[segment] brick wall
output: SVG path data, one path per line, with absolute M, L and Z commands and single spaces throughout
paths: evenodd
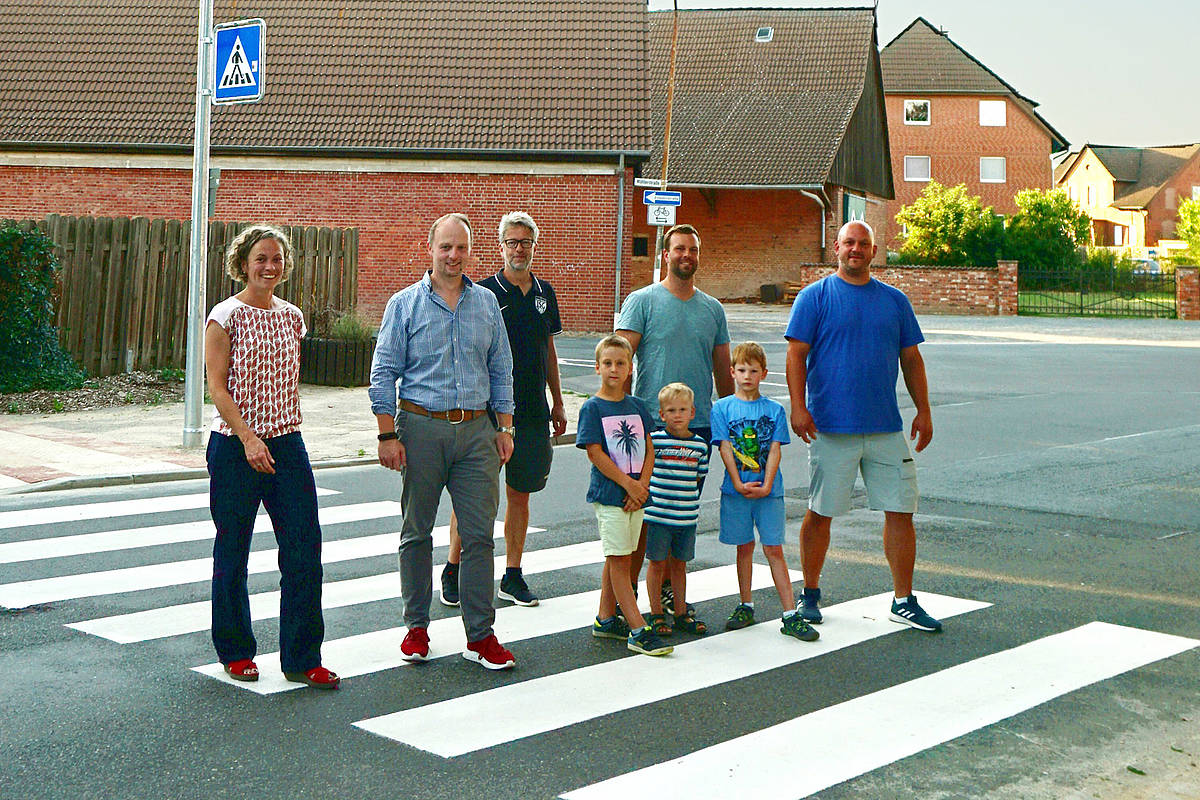
M 876 267 L 872 268 L 872 277 L 903 291 L 918 313 L 981 315 L 1015 315 L 1017 311 L 1017 262 L 1003 262 L 998 268 L 905 266 Z M 806 286 L 835 271 L 836 266 L 832 264 L 801 264 L 792 268 L 786 280 Z
M 377 321 L 390 294 L 419 278 L 428 265 L 426 238 L 431 220 L 448 211 L 465 211 L 475 225 L 475 256 L 479 265 L 467 274 L 482 278 L 502 266 L 495 232 L 500 215 L 517 208 L 531 213 L 543 229 L 533 270 L 553 284 L 560 300 L 564 327 L 569 330 L 611 330 L 614 299 L 617 199 L 617 175 L 562 175 L 303 171 L 222 169 L 214 218 L 360 228 L 358 308 L 370 319 Z M 191 171 L 186 169 L 5 166 L 0 166 L 0 218 L 39 218 L 47 213 L 190 218 Z M 628 233 L 633 209 L 632 170 L 626 170 L 625 227 Z M 630 271 L 625 270 L 621 296 L 631 291 Z M 623 260 L 629 267 L 631 251 L 627 232 Z
M 1017 211 L 1013 197 L 1024 188 L 1049 189 L 1053 184 L 1049 137 L 1041 125 L 1011 102 L 1007 102 L 1005 127 L 984 127 L 979 125 L 979 99 L 996 100 L 999 96 L 955 96 L 890 94 L 885 97 L 896 198 L 889 203 L 888 218 L 893 221 L 889 233 L 889 249 L 898 250 L 901 242 L 899 225 L 894 223 L 895 213 L 918 197 L 926 186 L 925 182 L 904 181 L 904 156 L 930 156 L 931 179 L 947 186 L 965 183 L 970 194 L 981 196 L 984 206 L 993 206 L 997 213 L 1011 214 Z M 1007 174 L 1005 183 L 984 183 L 980 181 L 979 157 L 1005 156 Z M 905 99 L 929 99 L 931 124 L 925 126 L 904 124 L 903 105 Z
M 1183 320 L 1200 320 L 1200 267 L 1190 266 L 1176 266 L 1176 272 L 1177 318 Z

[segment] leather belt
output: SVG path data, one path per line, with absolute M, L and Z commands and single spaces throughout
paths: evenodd
M 445 411 L 430 411 L 417 404 L 401 399 L 398 404 L 402 410 L 450 422 L 452 425 L 472 420 L 485 414 L 486 410 L 458 409 L 452 409 Z

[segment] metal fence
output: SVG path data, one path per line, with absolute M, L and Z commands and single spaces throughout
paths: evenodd
M 62 268 L 55 316 L 61 343 L 90 375 L 108 375 L 126 371 L 183 366 L 186 340 L 186 300 L 190 246 L 190 222 L 164 219 L 51 216 L 21 223 L 27 229 L 36 226 L 56 243 L 55 252 Z M 311 329 L 315 312 L 352 310 L 357 298 L 358 230 L 284 225 L 295 250 L 295 268 L 289 280 L 280 286 L 277 295 L 301 308 Z M 206 283 L 206 311 L 239 289 L 224 272 L 224 250 L 246 223 L 210 222 Z
M 1020 314 L 1033 315 L 1131 317 L 1176 317 L 1176 288 L 1174 272 L 1152 272 L 1117 268 L 1092 269 L 1033 270 L 1022 267 L 1018 277 L 1018 310 Z

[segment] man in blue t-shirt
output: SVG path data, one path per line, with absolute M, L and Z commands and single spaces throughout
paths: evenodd
M 928 632 L 941 631 L 942 623 L 922 610 L 911 590 L 915 560 L 915 533 L 912 520 L 918 497 L 915 465 L 904 436 L 895 389 L 899 370 L 917 411 L 909 432 L 918 453 L 930 443 L 933 433 L 925 367 L 917 345 L 924 340 L 909 300 L 901 291 L 870 277 L 870 264 L 877 251 L 871 227 L 857 220 L 843 225 L 836 241 L 837 272 L 805 288 L 795 300 L 785 335 L 788 341 L 787 379 L 791 400 L 791 428 L 810 448 L 810 503 L 801 530 L 800 541 L 804 586 L 800 612 L 810 623 L 821 623 L 819 578 L 830 540 L 831 518 L 848 512 L 857 473 L 862 473 L 871 509 L 884 511 L 884 549 L 891 570 L 895 594 L 889 619 Z

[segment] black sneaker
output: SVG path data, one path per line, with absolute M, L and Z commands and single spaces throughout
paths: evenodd
M 653 656 L 662 656 L 673 652 L 673 646 L 667 645 L 648 626 L 630 633 L 627 640 L 627 648 L 633 652 Z
M 893 599 L 889 619 L 925 632 L 938 632 L 942 630 L 942 623 L 925 612 L 919 605 L 915 594 L 910 594 L 907 600 L 901 603 Z
M 819 637 L 819 633 L 804 620 L 799 612 L 783 616 L 782 622 L 781 633 L 788 635 L 807 642 L 816 641 Z
M 539 599 L 529 589 L 521 573 L 510 574 L 506 572 L 501 579 L 498 594 L 498 598 L 510 601 L 520 606 L 530 607 L 538 605 Z
M 819 603 L 821 596 L 821 590 L 818 588 L 809 588 L 805 587 L 800 601 L 797 605 L 797 610 L 805 621 L 810 624 L 820 624 L 823 619 L 822 614 L 819 608 Z
M 459 565 L 447 562 L 441 576 L 441 587 L 440 602 L 444 605 L 452 607 L 458 607 L 460 598 L 458 585 Z
M 739 603 L 727 620 L 725 626 L 727 630 L 739 630 L 754 624 L 754 608 L 744 603 Z
M 592 636 L 598 638 L 626 639 L 630 633 L 629 627 L 623 619 L 614 616 L 603 623 L 598 617 L 594 620 L 592 628 Z
M 673 588 L 669 579 L 665 579 L 661 585 L 660 595 L 662 607 L 665 613 L 674 616 L 675 614 Z

